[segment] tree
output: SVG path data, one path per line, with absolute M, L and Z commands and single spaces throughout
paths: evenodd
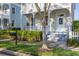
M 39 16 L 42 21 L 43 34 L 43 40 L 42 49 L 44 49 L 49 50 L 46 43 L 46 27 L 48 23 L 47 20 L 48 22 L 48 18 L 49 14 L 48 16 L 49 9 L 51 5 L 51 3 L 44 3 L 44 15 L 42 15 L 41 10 L 41 9 L 38 4 L 39 3 L 35 3 L 36 8 L 38 12 Z

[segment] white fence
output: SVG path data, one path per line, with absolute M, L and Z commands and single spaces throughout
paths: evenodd
M 72 38 L 75 39 L 79 39 L 79 32 L 72 32 Z

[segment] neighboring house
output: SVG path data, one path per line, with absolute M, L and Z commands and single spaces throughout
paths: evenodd
M 8 29 L 10 27 L 11 28 L 15 28 L 13 27 L 18 28 L 22 27 L 21 26 L 21 22 L 22 20 L 21 17 L 22 19 L 21 15 L 22 17 L 21 12 L 21 8 L 20 4 L 14 3 L 7 3 L 9 4 L 5 3 L 0 3 L 0 29 Z

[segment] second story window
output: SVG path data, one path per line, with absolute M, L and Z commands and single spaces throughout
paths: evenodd
M 16 8 L 12 7 L 12 14 L 15 14 L 15 9 Z

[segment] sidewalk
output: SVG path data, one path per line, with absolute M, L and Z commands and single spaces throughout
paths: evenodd
M 17 56 L 31 56 L 31 54 L 29 53 L 25 54 L 25 53 L 16 52 L 14 51 L 8 50 L 5 48 L 0 48 L 0 52 L 5 54 L 6 55 Z
M 79 47 L 67 47 L 67 49 L 74 51 L 79 51 Z
M 11 41 L 11 39 L 0 39 L 0 41 Z

